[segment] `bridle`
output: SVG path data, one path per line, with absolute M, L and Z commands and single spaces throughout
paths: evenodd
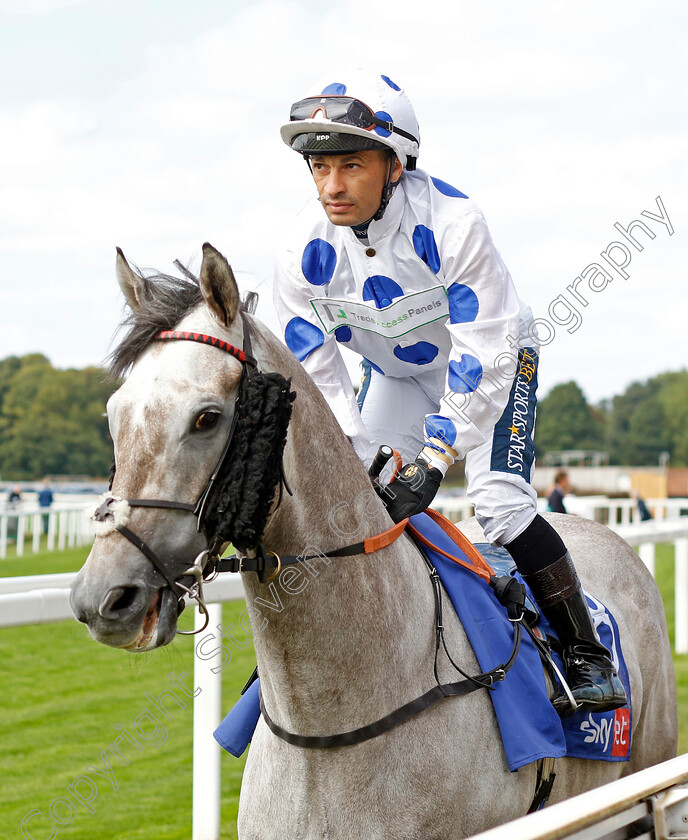
M 204 531 L 211 498 L 226 467 L 239 421 L 239 402 L 243 386 L 259 371 L 258 364 L 252 353 L 249 324 L 244 317 L 243 348 L 239 349 L 223 340 L 200 332 L 176 330 L 163 330 L 155 336 L 154 341 L 192 341 L 215 347 L 235 357 L 242 365 L 241 377 L 235 401 L 232 423 L 221 455 L 197 501 L 193 504 L 171 500 L 147 499 L 122 499 L 109 495 L 96 510 L 93 517 L 96 522 L 105 522 L 112 518 L 115 529 L 143 553 L 176 597 L 178 613 L 183 610 L 185 596 L 195 600 L 205 619 L 202 628 L 192 631 L 176 630 L 179 635 L 194 635 L 206 629 L 209 621 L 209 614 L 203 595 L 202 585 L 215 571 L 223 548 L 227 541 L 217 535 L 209 537 L 207 547 L 199 553 L 192 564 L 177 577 L 171 576 L 153 549 L 138 535 L 124 524 L 117 521 L 116 504 L 124 502 L 130 507 L 178 510 L 193 514 L 197 520 L 197 532 Z M 190 576 L 193 580 L 188 585 L 182 581 Z

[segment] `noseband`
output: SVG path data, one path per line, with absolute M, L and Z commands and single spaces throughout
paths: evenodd
M 195 631 L 176 631 L 183 636 L 202 632 L 208 626 L 209 614 L 203 598 L 202 585 L 216 570 L 222 549 L 230 541 L 249 551 L 259 544 L 278 482 L 281 496 L 282 484 L 290 492 L 283 475 L 282 456 L 294 395 L 289 389 L 289 382 L 278 373 L 261 374 L 252 352 L 248 320 L 244 319 L 243 350 L 220 339 L 203 333 L 175 330 L 164 330 L 155 337 L 156 341 L 186 340 L 213 346 L 235 357 L 242 365 L 241 377 L 235 401 L 231 427 L 221 455 L 197 501 L 193 504 L 172 500 L 122 499 L 110 496 L 96 509 L 93 519 L 99 523 L 108 523 L 112 529 L 119 532 L 143 553 L 177 598 L 178 615 L 183 610 L 185 595 L 196 601 L 205 618 L 203 627 Z M 189 567 L 177 577 L 172 577 L 153 549 L 118 516 L 118 505 L 134 507 L 180 510 L 197 516 L 197 530 L 205 533 L 209 543 Z M 248 511 L 241 509 L 241 502 L 230 499 L 241 492 L 240 484 L 244 483 L 252 468 L 251 463 L 244 463 L 229 483 L 227 477 L 232 469 L 232 461 L 239 461 L 251 455 L 251 447 L 262 434 L 264 439 L 267 433 L 269 440 L 258 441 L 262 448 L 259 457 L 269 474 L 262 477 L 263 493 Z M 229 522 L 219 522 L 219 510 L 229 516 Z M 190 576 L 193 581 L 188 585 L 181 580 Z

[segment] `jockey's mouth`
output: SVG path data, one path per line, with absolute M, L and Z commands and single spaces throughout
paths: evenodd
M 348 210 L 356 206 L 352 202 L 338 201 L 325 201 L 326 206 L 335 211 L 340 210 Z

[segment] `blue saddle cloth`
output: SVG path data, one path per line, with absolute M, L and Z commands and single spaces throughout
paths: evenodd
M 560 718 L 549 701 L 540 657 L 530 638 L 524 633 L 519 655 L 504 681 L 500 682 L 489 692 L 498 722 L 509 767 L 513 771 L 540 758 L 565 756 L 612 761 L 628 761 L 630 753 L 631 707 L 603 713 L 579 712 L 565 719 Z M 476 575 L 428 548 L 422 547 L 435 567 L 463 625 L 482 670 L 488 671 L 509 658 L 513 642 L 512 627 L 506 617 L 506 610 L 497 600 L 488 584 Z M 237 756 L 242 754 L 250 741 L 260 715 L 257 680 L 240 699 L 213 734 L 224 749 Z M 613 617 L 600 602 L 586 593 L 599 637 L 611 652 L 629 699 L 630 691 L 627 669 L 622 654 L 617 625 Z M 456 545 L 434 521 L 423 513 L 410 518 L 412 523 L 430 542 L 448 553 L 467 559 Z M 507 552 L 485 544 L 475 546 L 498 573 L 514 564 Z M 542 615 L 539 626 L 546 634 L 555 635 Z M 563 662 L 555 655 L 559 667 L 563 670 Z M 441 702 L 462 702 L 455 698 Z

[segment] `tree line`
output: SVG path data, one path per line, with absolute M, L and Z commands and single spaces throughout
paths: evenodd
M 112 459 L 112 445 L 104 412 L 107 399 L 118 386 L 101 367 L 62 370 L 54 368 L 46 357 L 40 354 L 31 354 L 20 357 L 10 356 L 0 361 L 0 475 L 3 480 L 37 480 L 47 475 L 70 475 L 107 477 Z
M 594 406 L 588 403 L 580 387 L 573 381 L 555 386 L 539 404 L 535 435 L 536 455 L 541 458 L 546 452 L 556 450 L 595 450 L 608 452 L 610 464 L 634 466 L 656 466 L 666 452 L 671 466 L 688 466 L 688 370 L 660 374 L 645 381 L 633 383 L 621 394 Z
M 112 460 L 112 445 L 104 412 L 107 399 L 120 383 L 113 381 L 102 367 L 58 370 L 41 353 L 20 357 L 12 356 L 0 361 L 0 477 L 5 480 L 38 480 L 47 475 L 83 475 L 107 477 Z M 548 451 L 569 450 L 595 450 L 609 452 L 609 464 L 657 466 L 662 453 L 667 452 L 672 466 L 688 466 L 688 370 L 660 374 L 646 381 L 631 384 L 623 393 L 597 405 L 589 405 L 578 383 L 572 381 L 555 386 L 539 403 L 535 440 L 537 457 L 542 458 Z

